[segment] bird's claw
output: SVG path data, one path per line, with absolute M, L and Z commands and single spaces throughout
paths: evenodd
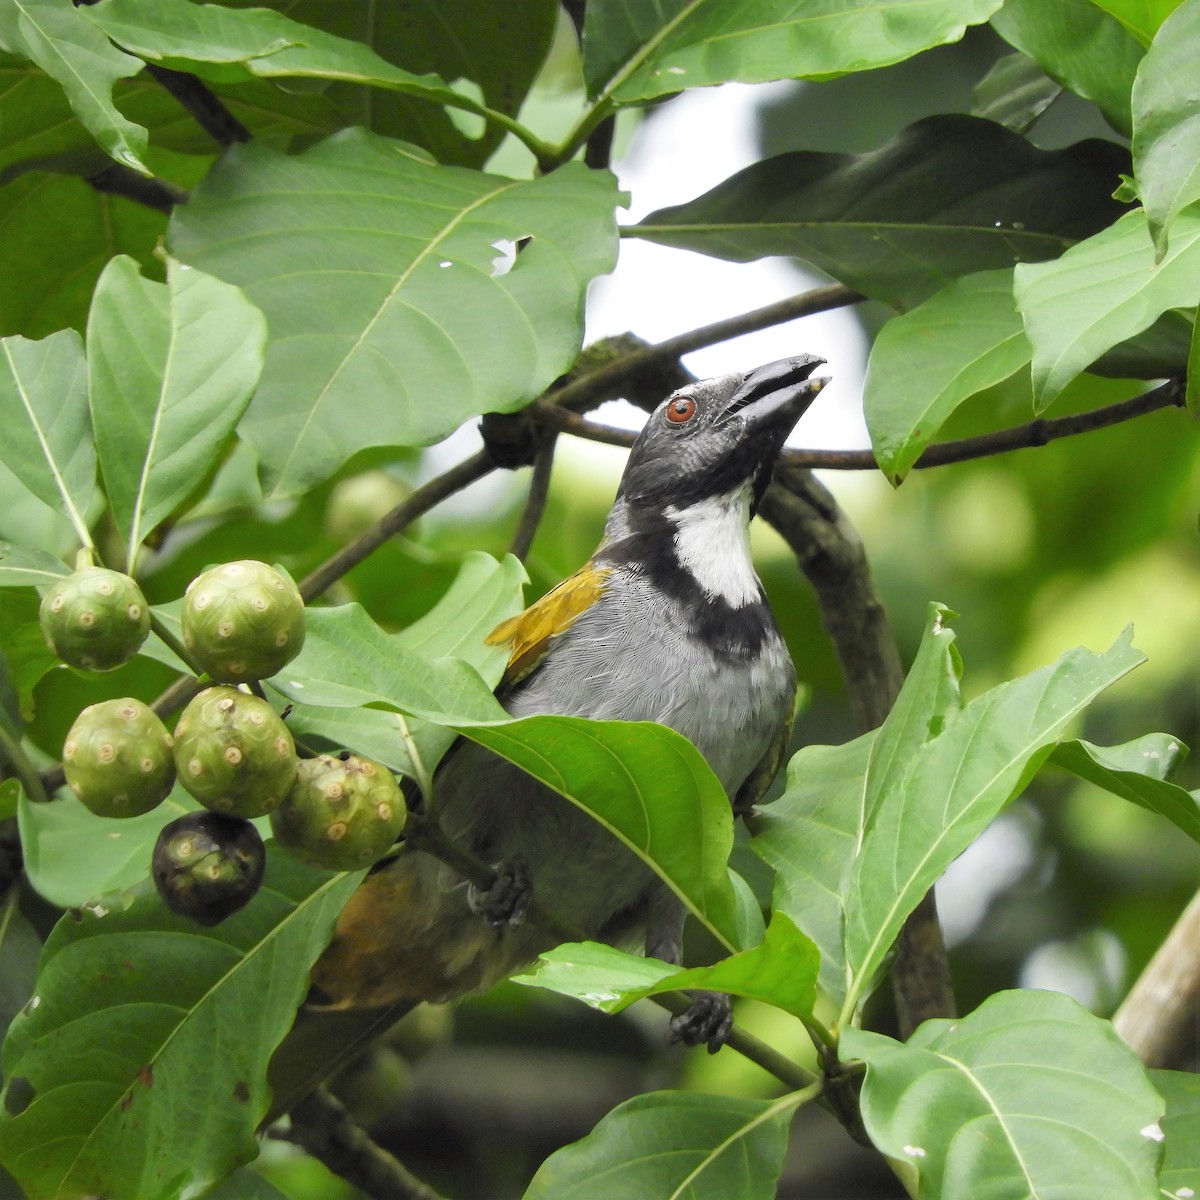
M 732 1031 L 733 1020 L 731 999 L 728 994 L 716 992 L 694 992 L 688 1010 L 672 1017 L 669 1024 L 668 1040 L 673 1044 L 679 1042 L 692 1046 L 707 1044 L 708 1052 L 713 1054 L 726 1043 Z
M 530 870 L 524 862 L 516 858 L 503 860 L 493 866 L 497 876 L 491 886 L 485 889 L 479 888 L 473 884 L 469 885 L 467 898 L 470 909 L 494 928 L 519 925 L 523 922 L 532 894 L 532 879 Z

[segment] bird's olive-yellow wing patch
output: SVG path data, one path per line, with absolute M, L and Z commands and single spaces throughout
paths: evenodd
M 538 666 L 549 648 L 552 639 L 569 629 L 578 617 L 596 602 L 602 594 L 611 569 L 598 567 L 589 562 L 521 613 L 500 623 L 485 639 L 489 645 L 510 645 L 511 653 L 503 681 L 505 685 L 515 683 L 529 674 Z

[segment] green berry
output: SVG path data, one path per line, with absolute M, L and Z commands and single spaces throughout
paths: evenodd
M 105 701 L 85 708 L 71 727 L 63 748 L 64 773 L 71 790 L 90 811 L 103 817 L 133 817 L 155 808 L 170 792 L 175 776 L 171 736 L 159 718 L 144 703 L 132 697 Z
M 368 866 L 384 855 L 394 844 L 405 823 L 407 812 L 402 794 L 392 774 L 383 765 L 351 754 L 343 758 L 327 754 L 301 761 L 294 785 L 283 803 L 271 816 L 272 830 L 279 844 L 305 862 L 335 870 L 351 870 Z
M 305 610 L 303 600 L 293 582 L 267 564 L 254 560 L 240 560 L 211 568 L 194 579 L 186 591 L 181 617 L 184 643 L 196 664 L 216 681 L 230 683 L 245 682 L 266 678 L 278 672 L 302 649 L 305 632 Z
M 49 646 L 62 661 L 72 666 L 99 671 L 112 670 L 132 658 L 145 640 L 150 628 L 150 612 L 141 589 L 133 579 L 122 573 L 98 567 L 86 567 L 54 583 L 44 596 L 40 609 L 41 628 Z
M 167 824 L 160 833 L 153 852 L 152 873 L 157 890 L 168 908 L 205 926 L 214 926 L 246 905 L 258 890 L 265 870 L 265 847 L 255 827 L 247 821 L 209 812 L 189 813 Z
M 175 729 L 175 762 L 180 782 L 207 809 L 244 818 L 261 816 L 275 809 L 286 795 L 296 774 L 297 762 L 293 740 L 282 720 L 266 701 L 228 686 L 213 686 L 202 691 L 185 709 Z

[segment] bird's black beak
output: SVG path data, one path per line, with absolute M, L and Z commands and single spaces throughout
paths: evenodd
M 783 426 L 790 430 L 824 386 L 825 380 L 810 380 L 811 373 L 827 360 L 813 355 L 803 355 L 774 361 L 748 372 L 717 421 L 718 425 L 738 412 L 751 425 L 757 428 Z

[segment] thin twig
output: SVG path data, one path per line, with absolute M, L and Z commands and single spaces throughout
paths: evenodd
M 251 141 L 251 132 L 229 111 L 221 100 L 196 76 L 147 62 L 145 70 L 185 108 L 207 134 L 222 148 Z
M 552 473 L 556 439 L 550 438 L 539 450 L 533 466 L 527 498 L 518 527 L 509 548 L 509 552 L 524 561 L 528 555 L 546 506 Z
M 353 1119 L 345 1107 L 324 1088 L 317 1088 L 292 1109 L 290 1139 L 335 1173 L 375 1200 L 443 1200 L 439 1193 L 412 1174 L 393 1156 L 377 1144 Z
M 324 562 L 300 582 L 299 589 L 306 602 L 321 594 L 383 543 L 440 502 L 490 473 L 495 467 L 486 451 L 480 451 L 420 487 L 362 534 Z

